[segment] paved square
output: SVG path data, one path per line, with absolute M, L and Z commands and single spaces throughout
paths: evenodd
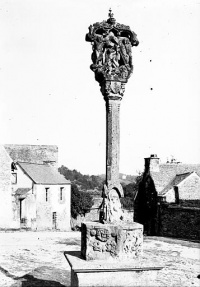
M 34 286 L 41 287 L 63 287 L 70 286 L 70 268 L 64 256 L 64 251 L 80 251 L 80 242 L 81 236 L 80 232 L 0 232 L 0 287 L 30 287 Z M 146 237 L 144 240 L 144 251 L 151 254 L 152 258 L 164 263 L 166 267 L 160 272 L 154 286 L 200 286 L 200 279 L 198 279 L 200 272 L 200 244 L 172 239 L 153 237 Z

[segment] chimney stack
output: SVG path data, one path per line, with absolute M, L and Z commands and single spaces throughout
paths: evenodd
M 158 172 L 159 172 L 159 157 L 158 159 L 157 154 L 151 154 L 150 157 L 146 158 L 145 159 L 145 173 Z

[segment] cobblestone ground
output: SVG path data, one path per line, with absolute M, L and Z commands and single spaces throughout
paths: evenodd
M 70 268 L 63 254 L 66 251 L 80 250 L 80 232 L 0 232 L 0 286 L 5 287 L 9 286 L 14 287 L 63 287 L 70 286 Z M 144 241 L 144 252 L 151 254 L 152 259 L 154 258 L 165 266 L 158 274 L 155 286 L 200 286 L 200 244 L 190 242 L 164 238 L 148 237 Z

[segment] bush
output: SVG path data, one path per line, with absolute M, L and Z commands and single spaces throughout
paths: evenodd
M 71 216 L 75 219 L 76 219 L 78 215 L 84 215 L 88 212 L 89 212 L 93 204 L 93 200 L 92 196 L 88 193 L 81 191 L 78 189 L 77 185 L 73 184 L 72 183 L 71 190 Z

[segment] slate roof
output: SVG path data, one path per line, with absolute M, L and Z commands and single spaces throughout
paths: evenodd
M 18 188 L 15 192 L 16 195 L 22 195 L 22 196 L 29 192 L 31 189 L 32 188 Z
M 18 162 L 17 164 L 21 167 L 24 172 L 32 179 L 34 183 L 39 184 L 70 184 L 70 181 L 65 179 L 65 177 L 59 173 L 57 169 L 51 166 L 43 164 L 28 163 L 22 162 Z
M 180 174 L 176 175 L 174 179 L 161 191 L 159 195 L 163 195 L 167 193 L 172 187 L 173 189 L 173 186 L 177 186 L 180 183 L 185 179 L 190 176 L 193 172 L 187 172 L 189 173 Z
M 19 199 L 23 199 L 26 198 L 27 194 L 31 189 L 32 188 L 19 188 L 15 191 L 15 195 L 17 195 Z
M 58 147 L 54 145 L 26 145 L 8 144 L 4 144 L 3 146 L 13 161 L 18 162 L 27 162 L 43 164 L 44 161 L 49 161 L 57 163 L 58 159 Z
M 158 193 L 159 194 L 163 193 L 167 187 L 174 183 L 173 182 L 173 181 L 176 183 L 182 181 L 184 177 L 183 175 L 185 174 L 185 177 L 189 173 L 196 172 L 199 177 L 200 175 L 200 164 L 186 164 L 178 163 L 170 164 L 172 163 L 168 164 L 160 164 L 159 167 L 159 172 L 151 172 L 151 176 L 154 182 L 156 189 Z

